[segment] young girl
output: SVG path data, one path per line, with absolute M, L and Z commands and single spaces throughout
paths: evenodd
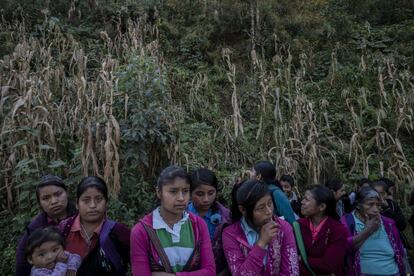
M 222 246 L 222 232 L 223 226 L 231 223 L 230 211 L 217 201 L 217 197 L 218 181 L 216 175 L 211 170 L 204 168 L 200 168 L 192 173 L 191 178 L 192 181 L 191 186 L 191 201 L 188 206 L 187 211 L 199 216 L 205 221 L 208 227 L 210 238 L 212 243 L 216 266 L 216 272 L 219 276 L 222 271 L 223 275 L 227 269 L 227 265 Z
M 190 197 L 190 185 L 191 181 L 190 177 L 182 168 L 175 166 L 170 166 L 163 170 L 160 175 L 156 188 L 156 195 L 160 202 L 160 206 L 147 215 L 136 224 L 132 230 L 131 237 L 131 257 L 132 273 L 137 276 L 162 275 L 215 275 L 215 265 L 210 238 L 207 226 L 203 219 L 191 213 L 187 213 L 186 210 Z
M 31 272 L 30 276 L 36 276 L 51 275 L 55 276 L 76 275 L 76 272 L 81 262 L 80 256 L 76 254 L 71 254 L 65 251 L 64 250 L 64 240 L 59 231 L 56 227 L 51 226 L 43 228 L 39 228 L 33 232 L 32 232 L 27 241 L 26 254 L 28 261 L 32 266 Z
M 289 223 L 273 215 L 273 202 L 268 189 L 267 185 L 255 180 L 250 180 L 234 187 L 232 193 L 232 218 L 234 223 L 223 230 L 223 246 L 227 261 L 232 275 L 263 275 L 267 276 L 272 275 L 299 275 L 299 271 L 298 258 L 294 236 L 291 227 Z
M 304 245 L 307 255 L 307 263 L 315 274 L 320 275 L 324 275 L 333 274 L 337 276 L 345 275 L 344 264 L 347 242 L 347 237 L 348 233 L 346 228 L 339 221 L 339 217 L 336 211 L 336 202 L 333 192 L 326 187 L 317 185 L 307 190 L 302 201 L 302 214 L 306 217 L 298 220 L 303 239 Z M 300 275 L 309 275 L 313 274 L 309 271 L 302 258 L 300 265 Z

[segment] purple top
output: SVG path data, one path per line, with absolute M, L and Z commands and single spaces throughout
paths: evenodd
M 58 262 L 53 269 L 40 268 L 32 267 L 31 274 L 29 275 L 34 276 L 42 276 L 46 275 L 55 276 L 65 276 L 68 270 L 78 271 L 77 270 L 81 263 L 81 259 L 79 255 L 70 253 L 65 251 L 65 253 L 68 257 L 68 259 L 67 263 Z
M 277 275 L 284 276 L 295 276 L 299 275 L 299 268 L 298 257 L 294 235 L 290 223 L 275 216 L 272 219 L 280 225 L 280 230 L 269 244 L 267 250 L 260 247 L 258 245 L 250 246 L 241 225 L 240 221 L 234 223 L 223 230 L 223 246 L 230 272 L 235 276 L 248 275 L 256 275 L 273 276 Z M 262 262 L 267 254 L 267 261 L 265 266 Z

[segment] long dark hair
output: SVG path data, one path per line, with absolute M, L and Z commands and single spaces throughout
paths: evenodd
M 249 225 L 254 226 L 253 219 L 253 211 L 255 206 L 260 199 L 269 194 L 268 186 L 264 183 L 260 181 L 256 180 L 249 180 L 235 185 L 232 190 L 232 205 L 231 209 L 232 213 L 232 219 L 234 222 L 240 220 L 243 216 L 238 207 L 240 205 L 244 207 L 246 211 L 245 219 Z
M 218 196 L 217 191 L 218 193 L 218 181 L 216 176 L 214 172 L 206 168 L 200 168 L 192 172 L 191 177 L 191 189 L 192 193 L 195 189 L 201 185 L 207 185 L 212 187 L 215 188 L 216 192 L 216 197 L 215 201 L 211 207 L 211 210 L 215 213 L 218 211 L 216 203 Z
M 318 185 L 316 185 L 307 190 L 312 193 L 312 194 L 315 200 L 318 205 L 325 204 L 326 206 L 325 213 L 327 216 L 332 218 L 338 221 L 340 217 L 336 211 L 336 201 L 333 193 L 332 190 L 324 186 Z

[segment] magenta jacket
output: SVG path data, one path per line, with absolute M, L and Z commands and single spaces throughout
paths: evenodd
M 223 230 L 223 246 L 230 271 L 233 276 L 238 276 L 247 275 L 251 276 L 255 275 L 274 276 L 272 275 L 291 276 L 299 275 L 299 270 L 298 257 L 294 235 L 291 227 L 289 223 L 276 217 L 272 219 L 280 225 L 280 232 L 270 243 L 267 250 L 263 249 L 257 245 L 251 246 L 248 243 L 244 232 L 241 225 L 240 221 L 234 223 Z M 263 261 L 267 252 L 267 262 L 265 267 Z
M 131 234 L 131 258 L 132 274 L 136 276 L 151 276 L 151 267 L 160 263 L 160 259 L 156 251 L 149 238 L 147 233 L 142 225 L 144 223 L 152 228 L 152 212 L 138 222 L 133 228 Z M 209 234 L 207 226 L 203 220 L 203 219 L 189 212 L 189 219 L 191 220 L 194 233 L 195 244 L 200 246 L 200 257 L 198 261 L 194 266 L 198 268 L 198 269 L 191 272 L 179 272 L 175 275 L 182 276 L 206 276 L 215 275 L 216 270 L 213 252 Z
M 360 254 L 358 249 L 353 246 L 353 237 L 356 233 L 355 232 L 355 222 L 352 214 L 346 214 L 341 218 L 341 222 L 347 227 L 348 234 L 347 247 L 347 271 L 349 276 L 357 276 L 361 275 L 360 258 Z M 394 250 L 396 263 L 397 263 L 400 273 L 403 274 L 405 270 L 403 261 L 404 255 L 403 246 L 397 229 L 393 220 L 387 217 L 381 216 L 382 221 L 386 232 L 390 241 L 391 245 Z
M 338 221 L 332 218 L 328 217 L 314 241 L 312 239 L 312 235 L 309 224 L 309 219 L 305 218 L 298 219 L 307 255 L 309 264 L 314 272 L 319 275 L 335 274 L 335 276 L 341 276 L 345 275 L 344 266 L 344 261 L 345 257 L 348 234 L 346 227 Z M 300 275 L 311 275 L 304 264 L 300 261 Z

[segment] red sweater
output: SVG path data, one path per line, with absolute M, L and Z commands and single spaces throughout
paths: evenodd
M 309 220 L 306 218 L 302 218 L 298 220 L 301 230 L 309 263 L 314 272 L 319 275 L 330 274 L 334 274 L 337 276 L 345 276 L 344 268 L 345 266 L 344 261 L 347 243 L 348 233 L 346 228 L 339 222 L 329 217 L 318 234 L 315 241 L 312 241 L 312 236 L 309 224 Z M 300 275 L 310 275 L 305 266 L 301 261 L 300 264 Z

